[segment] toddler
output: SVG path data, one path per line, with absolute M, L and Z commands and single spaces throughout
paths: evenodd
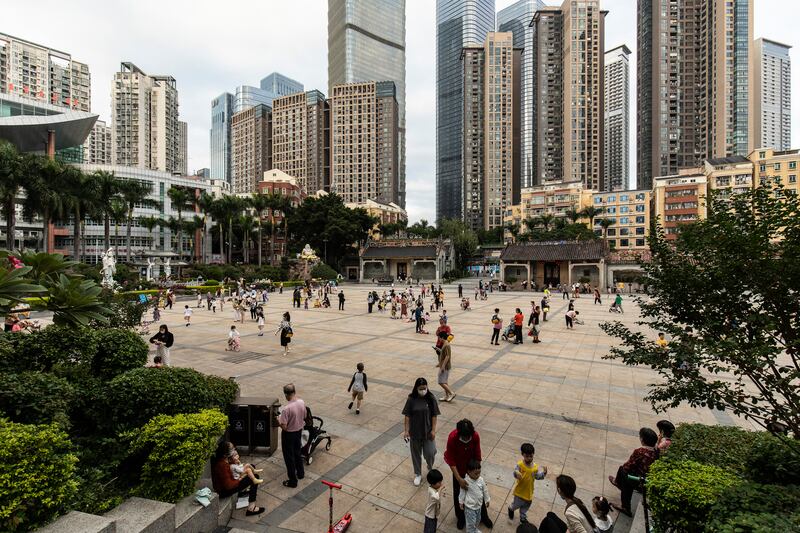
M 490 502 L 490 496 L 485 482 L 481 476 L 481 468 L 480 461 L 473 459 L 467 463 L 467 476 L 465 479 L 468 488 L 460 490 L 458 499 L 460 508 L 464 511 L 466 523 L 466 533 L 479 533 L 477 525 L 481 517 L 481 508 L 484 503 L 488 510 Z
M 604 496 L 595 496 L 592 501 L 592 510 L 595 520 L 596 530 L 601 533 L 609 533 L 613 531 L 613 521 L 609 515 L 611 508 L 609 501 Z
M 443 485 L 443 474 L 437 469 L 431 469 L 427 474 L 427 481 L 429 485 L 428 492 L 428 500 L 425 511 L 425 520 L 423 533 L 436 533 L 438 522 L 438 518 L 441 508 L 441 497 L 440 490 Z
M 360 362 L 357 365 L 357 370 L 353 375 L 350 385 L 348 387 L 348 392 L 352 392 L 352 401 L 348 404 L 348 409 L 352 409 L 354 401 L 356 401 L 356 415 L 360 414 L 360 407 L 362 403 L 364 395 L 368 388 L 367 381 L 367 377 L 364 371 L 364 364 Z
M 231 472 L 234 479 L 237 480 L 241 479 L 243 475 L 247 475 L 255 485 L 263 483 L 264 479 L 257 478 L 255 474 L 263 472 L 263 469 L 254 469 L 252 464 L 241 464 L 238 452 L 234 449 L 229 456 L 229 460 Z
M 235 325 L 232 325 L 230 329 L 228 342 L 228 346 L 225 351 L 233 351 L 238 352 L 240 349 L 240 334 L 237 329 Z
M 186 323 L 185 326 L 188 327 L 190 326 L 190 322 L 193 312 L 189 305 L 187 305 L 189 304 L 185 305 L 184 315 L 184 319 Z
M 522 443 L 521 448 L 522 459 L 518 462 L 513 473 L 516 482 L 513 493 L 513 500 L 507 509 L 509 518 L 513 520 L 515 510 L 520 509 L 520 522 L 523 523 L 527 522 L 527 513 L 532 503 L 534 492 L 534 481 L 543 479 L 547 473 L 547 467 L 540 468 L 533 460 L 535 449 L 531 443 Z
M 658 347 L 663 349 L 667 347 L 667 342 L 665 338 L 665 334 L 663 332 L 659 332 L 658 334 L 658 338 L 656 342 L 658 346 Z

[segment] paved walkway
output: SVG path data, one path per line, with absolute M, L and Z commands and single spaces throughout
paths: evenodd
M 283 488 L 285 473 L 280 455 L 251 458 L 264 469 L 267 482 L 259 489 L 259 501 L 269 512 L 256 517 L 245 517 L 243 511 L 236 512 L 229 526 L 252 531 L 279 530 L 325 532 L 328 518 L 327 493 L 319 478 L 341 482 L 345 487 L 335 495 L 335 517 L 350 511 L 354 517 L 351 532 L 421 532 L 426 496 L 425 484 L 414 488 L 410 456 L 402 437 L 402 407 L 416 377 L 425 376 L 438 397 L 442 391 L 437 387 L 433 336 L 415 334 L 413 323 L 390 319 L 389 312 L 367 314 L 366 295 L 371 286 L 345 285 L 346 309 L 291 310 L 291 292 L 274 293 L 265 308 L 267 321 L 264 337 L 258 337 L 256 324 L 248 319 L 241 326 L 242 352 L 224 352 L 233 313 L 229 305 L 215 314 L 196 308 L 190 328 L 182 327 L 183 302 L 161 315 L 176 335 L 171 362 L 221 376 L 237 376 L 243 394 L 282 398 L 281 389 L 286 382 L 295 382 L 298 392 L 334 437 L 331 450 L 318 449 L 298 489 Z M 722 413 L 682 407 L 658 416 L 642 400 L 655 373 L 602 359 L 614 341 L 599 329 L 598 322 L 616 318 L 632 325 L 637 318 L 637 306 L 626 296 L 624 316 L 608 314 L 609 297 L 599 306 L 587 295 L 575 301 L 585 324 L 568 331 L 563 317 L 568 301 L 553 295 L 550 317 L 541 334 L 542 343 L 489 345 L 491 313 L 498 306 L 507 324 L 517 306 L 528 314 L 531 299 L 541 300 L 541 293 L 492 293 L 487 301 L 473 302 L 473 311 L 460 311 L 455 286 L 446 286 L 446 307 L 454 335 L 451 385 L 459 396 L 451 403 L 441 403 L 436 463 L 446 476 L 440 531 L 456 531 L 449 475 L 442 459 L 447 436 L 460 418 L 470 418 L 481 435 L 484 475 L 492 497 L 490 512 L 497 532 L 514 531 L 517 525 L 506 516 L 521 442 L 534 442 L 536 462 L 549 468 L 547 479 L 536 483 L 535 499 L 529 517 L 536 525 L 551 508 L 560 514 L 564 508 L 554 489 L 555 476 L 563 472 L 575 478 L 585 502 L 600 493 L 618 502 L 619 492 L 606 481 L 638 444 L 638 429 L 666 416 L 674 422 L 743 423 Z M 346 409 L 350 397 L 346 390 L 357 362 L 365 362 L 369 388 L 360 416 Z M 284 357 L 274 332 L 285 310 L 291 311 L 295 334 L 289 355 Z M 627 531 L 624 517 L 615 531 Z

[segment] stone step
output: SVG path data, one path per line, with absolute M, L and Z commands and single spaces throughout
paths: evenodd
M 117 531 L 127 533 L 174 533 L 176 522 L 175 505 L 137 497 L 133 497 L 124 501 L 116 508 L 108 512 L 104 516 L 117 522 Z
M 175 533 L 212 533 L 219 524 L 219 513 L 220 499 L 216 493 L 212 493 L 209 499 L 210 503 L 208 507 L 204 507 L 198 503 L 193 495 L 187 497 L 179 501 L 175 506 Z
M 124 531 L 118 529 L 114 520 L 106 517 L 94 515 L 76 511 L 71 511 L 54 522 L 38 530 L 39 533 L 115 533 Z

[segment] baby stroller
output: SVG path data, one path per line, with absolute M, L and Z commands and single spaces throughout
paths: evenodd
M 324 423 L 322 419 L 311 414 L 311 410 L 307 406 L 306 413 L 305 425 L 301 433 L 301 455 L 305 460 L 306 464 L 309 465 L 314 461 L 312 455 L 314 451 L 323 441 L 327 441 L 325 447 L 326 451 L 331 449 L 331 436 L 326 433 L 322 428 Z

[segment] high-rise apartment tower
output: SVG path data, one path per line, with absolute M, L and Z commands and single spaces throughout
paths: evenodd
M 606 191 L 616 191 L 628 189 L 630 152 L 629 147 L 629 124 L 630 120 L 629 97 L 629 56 L 631 52 L 627 46 L 621 45 L 605 53 L 604 68 L 605 72 L 604 91 L 604 165 L 605 187 Z
M 759 37 L 754 43 L 753 64 L 753 84 L 754 96 L 752 103 L 754 110 L 754 148 L 773 148 L 780 151 L 791 149 L 791 66 L 789 54 L 790 46 Z

